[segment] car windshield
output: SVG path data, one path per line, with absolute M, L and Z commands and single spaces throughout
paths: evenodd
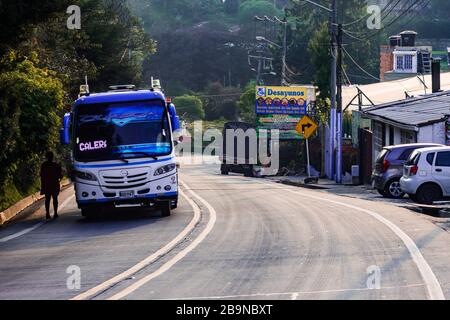
M 80 105 L 77 109 L 75 117 L 75 160 L 83 162 L 87 162 L 148 157 L 155 157 L 170 154 L 172 150 L 172 146 L 168 118 L 163 101 L 155 100 L 156 101 L 112 104 Z

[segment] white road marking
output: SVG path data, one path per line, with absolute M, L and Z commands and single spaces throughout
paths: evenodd
M 0 239 L 0 243 L 4 243 L 22 236 L 31 232 L 35 230 L 45 224 L 47 222 L 39 222 L 33 226 L 11 235 Z M 67 199 L 59 206 L 59 210 L 61 211 L 72 201 L 75 196 L 74 194 Z
M 208 235 L 214 227 L 216 221 L 217 215 L 215 210 L 207 201 L 202 198 L 192 190 L 185 184 L 181 182 L 184 187 L 207 208 L 210 214 L 210 218 L 205 229 L 201 233 L 192 243 L 163 265 L 158 269 L 150 274 L 139 280 L 135 283 L 109 298 L 106 300 L 118 300 L 123 298 L 127 296 L 141 287 L 150 281 L 166 272 L 182 259 L 189 253 L 195 249 Z M 191 199 L 187 198 L 191 205 L 195 210 L 199 211 L 201 209 Z
M 166 254 L 170 251 L 177 245 L 193 230 L 200 220 L 201 216 L 200 210 L 196 204 L 190 199 L 187 196 L 184 192 L 180 190 L 180 194 L 184 197 L 194 210 L 194 216 L 190 222 L 183 231 L 176 236 L 173 240 L 157 251 L 151 255 L 127 270 L 112 278 L 90 289 L 85 292 L 78 295 L 70 300 L 85 300 L 106 290 L 118 283 L 128 278 L 142 269 L 151 264 L 162 256 Z
M 325 201 L 331 203 L 339 205 L 365 213 L 371 216 L 388 227 L 394 234 L 400 238 L 408 250 L 421 275 L 426 285 L 429 299 L 434 300 L 445 300 L 445 296 L 443 292 L 440 284 L 431 268 L 423 256 L 420 250 L 412 239 L 396 225 L 376 212 L 338 201 L 327 199 L 323 197 L 314 196 L 303 192 L 291 190 L 290 188 L 275 186 L 277 188 L 285 190 L 289 192 L 321 201 Z
M 398 286 L 392 286 L 382 287 L 379 289 L 357 288 L 351 289 L 337 289 L 314 291 L 285 292 L 273 293 L 259 293 L 253 294 L 231 295 L 218 296 L 196 297 L 175 298 L 167 299 L 162 300 L 212 300 L 235 299 L 240 299 L 238 298 L 248 299 L 260 297 L 268 297 L 266 298 L 277 296 L 290 296 L 292 300 L 296 299 L 301 295 L 328 294 L 326 293 L 356 292 L 373 291 L 379 292 L 381 290 L 391 290 L 411 288 L 418 287 L 422 287 L 426 284 L 410 284 L 412 285 Z

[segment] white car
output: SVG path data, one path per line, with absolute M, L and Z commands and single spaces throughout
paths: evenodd
M 435 201 L 441 200 L 450 196 L 450 147 L 434 147 L 430 148 L 419 149 L 413 152 L 408 160 L 405 164 L 404 169 L 403 176 L 400 181 L 401 188 L 415 201 L 424 204 L 431 204 Z

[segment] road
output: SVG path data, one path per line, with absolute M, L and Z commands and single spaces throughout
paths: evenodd
M 435 299 L 450 298 L 450 234 L 424 218 L 408 210 L 388 204 L 344 197 L 319 191 L 286 186 L 261 179 L 244 178 L 238 175 L 220 176 L 218 166 L 184 165 L 180 174 L 182 195 L 179 207 L 170 218 L 161 218 L 158 212 L 146 213 L 125 212 L 112 214 L 95 220 L 86 220 L 81 217 L 70 188 L 62 193 L 60 203 L 65 203 L 59 220 L 41 224 L 44 213 L 42 208 L 30 215 L 21 218 L 0 230 L 0 299 L 263 299 Z M 73 285 L 73 269 L 79 271 L 80 289 Z

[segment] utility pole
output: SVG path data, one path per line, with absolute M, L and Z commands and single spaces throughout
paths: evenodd
M 330 177 L 332 180 L 335 175 L 336 164 L 335 159 L 336 120 L 336 102 L 337 72 L 337 57 L 338 53 L 337 46 L 337 34 L 336 30 L 337 22 L 337 0 L 331 0 L 331 13 L 330 20 L 331 42 L 331 84 L 330 88 L 331 94 L 330 126 L 330 132 L 329 143 L 330 147 L 329 152 L 329 171 Z
M 261 75 L 262 61 L 262 57 L 260 56 L 259 55 L 258 60 L 257 72 L 256 85 L 258 86 L 260 85 Z
M 342 166 L 342 162 L 343 158 L 342 155 L 343 139 L 342 141 L 343 133 L 343 117 L 342 94 L 342 35 L 342 24 L 338 24 L 337 44 L 338 48 L 337 75 L 337 125 L 336 138 L 337 142 L 336 153 L 336 181 L 338 184 L 342 184 L 342 177 L 343 173 Z
M 262 21 L 266 23 L 269 22 L 273 24 L 280 24 L 284 26 L 283 41 L 282 46 L 268 39 L 264 36 L 258 36 L 256 37 L 258 41 L 264 41 L 278 48 L 282 49 L 282 67 L 281 82 L 281 86 L 284 86 L 288 84 L 286 72 L 287 70 L 287 35 L 288 29 L 289 23 L 288 25 L 286 14 L 283 20 L 275 16 L 274 15 L 273 20 L 267 16 L 262 17 L 255 16 L 255 21 Z
M 283 49 L 282 68 L 282 81 L 281 85 L 283 86 L 287 85 L 286 77 L 287 61 L 286 63 L 287 57 L 287 35 L 288 25 L 286 15 L 283 21 L 284 27 L 283 45 Z

